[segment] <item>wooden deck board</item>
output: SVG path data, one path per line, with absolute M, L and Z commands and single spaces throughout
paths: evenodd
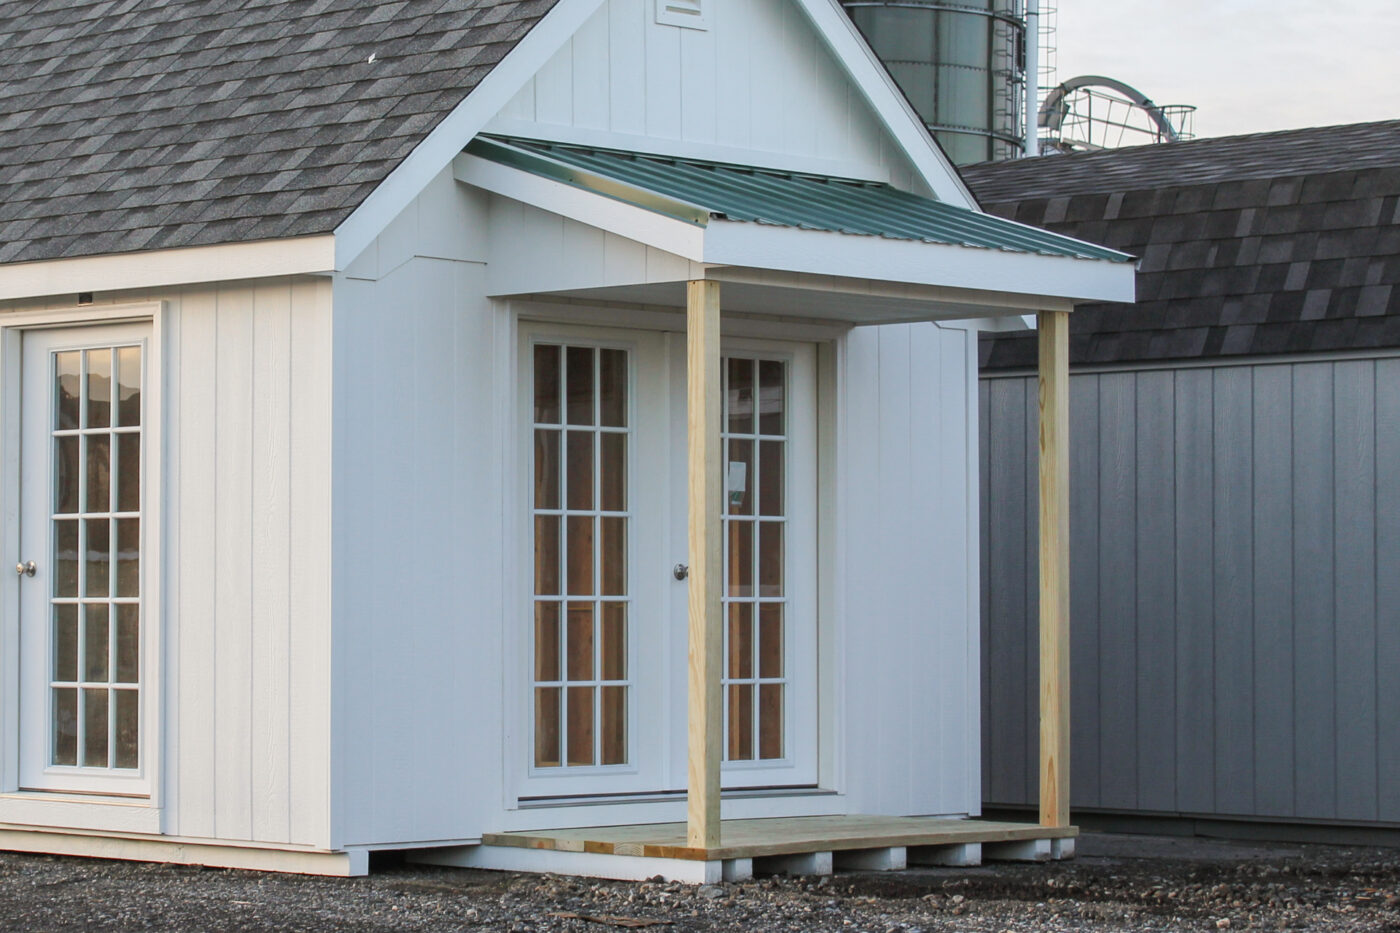
M 886 847 L 909 847 L 1004 842 L 1035 839 L 1074 838 L 1078 832 L 1076 827 L 1046 827 L 1033 824 L 928 817 L 826 816 L 723 821 L 720 846 L 706 849 L 687 846 L 686 823 L 645 824 L 486 834 L 482 839 L 483 845 L 704 861 Z

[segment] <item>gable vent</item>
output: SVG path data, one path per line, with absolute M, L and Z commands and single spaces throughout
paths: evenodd
M 708 28 L 708 8 L 715 0 L 655 0 L 656 10 L 656 23 L 661 24 L 703 30 Z

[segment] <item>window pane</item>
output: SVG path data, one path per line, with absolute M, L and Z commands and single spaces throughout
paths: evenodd
M 624 680 L 627 676 L 627 607 L 626 603 L 611 602 L 602 604 L 601 637 L 601 676 L 603 680 Z
M 116 595 L 120 597 L 137 597 L 140 591 L 140 519 L 119 519 L 115 523 L 117 529 L 116 572 Z
M 727 508 L 728 513 L 734 515 L 753 515 L 753 489 L 755 477 L 753 458 L 754 444 L 752 440 L 731 439 L 727 441 L 728 453 L 724 478 Z
M 75 766 L 77 762 L 78 690 L 74 688 L 60 688 L 53 691 L 54 711 L 54 732 L 53 763 L 57 765 Z
M 87 483 L 84 510 L 88 512 L 105 513 L 110 510 L 110 435 L 92 435 L 84 438 L 86 449 L 86 479 Z
M 105 768 L 109 766 L 108 749 L 108 688 L 83 689 L 83 765 L 87 767 L 96 767 Z
M 79 438 L 75 436 L 55 438 L 54 462 L 55 511 L 59 513 L 72 513 L 78 511 L 79 479 Z
M 108 427 L 111 423 L 111 349 L 90 350 L 86 352 L 87 371 L 86 390 L 86 418 L 85 427 Z
M 141 435 L 136 433 L 117 434 L 118 472 L 117 510 L 125 512 L 140 512 L 140 457 Z
M 605 511 L 625 511 L 627 507 L 627 435 L 619 433 L 605 433 L 600 435 L 601 457 L 600 485 L 601 489 L 601 509 Z
M 731 684 L 728 688 L 728 760 L 748 760 L 753 758 L 753 686 L 749 684 Z
M 53 596 L 59 598 L 78 597 L 78 560 L 79 556 L 78 533 L 78 520 L 66 520 L 53 522 L 54 542 L 54 566 L 55 570 Z
M 754 361 L 750 359 L 730 358 L 727 361 L 727 374 L 728 384 L 726 396 L 727 429 L 730 433 L 753 434 Z
M 784 606 L 780 603 L 765 603 L 760 606 L 759 655 L 759 676 L 763 678 L 779 678 L 783 676 L 783 616 Z
M 140 678 L 140 606 L 133 604 L 120 604 L 113 607 L 117 625 L 116 642 L 116 681 L 123 683 L 137 683 Z
M 749 603 L 731 603 L 728 607 L 728 650 L 727 677 L 737 679 L 746 679 L 753 677 L 753 636 L 752 621 L 753 605 Z
M 116 704 L 116 744 L 114 766 L 118 768 L 134 769 L 139 767 L 139 693 L 135 690 L 119 690 L 114 692 Z
M 569 681 L 590 681 L 594 679 L 594 608 L 592 602 L 570 602 L 567 611 L 567 676 Z
M 783 693 L 784 689 L 782 684 L 762 684 L 759 688 L 760 710 L 760 744 L 759 757 L 766 760 L 783 758 Z
M 560 765 L 561 713 L 560 709 L 562 691 L 559 687 L 535 688 L 535 767 L 556 767 Z
M 83 521 L 85 538 L 85 596 L 109 596 L 110 540 L 109 519 L 103 518 Z
M 760 449 L 759 512 L 765 516 L 783 516 L 785 476 L 784 441 L 761 441 Z
M 753 593 L 753 546 L 754 522 L 734 520 L 727 522 L 726 569 L 728 595 L 735 597 L 752 597 Z
M 627 519 L 620 517 L 605 517 L 600 519 L 601 529 L 601 595 L 617 597 L 627 595 Z
M 118 367 L 118 392 L 117 403 L 119 424 L 123 426 L 136 426 L 141 424 L 141 352 L 139 347 L 125 347 L 117 349 Z
M 54 619 L 54 666 L 53 677 L 54 681 L 76 682 L 78 674 L 78 606 L 74 604 L 60 604 L 53 607 Z
M 593 567 L 594 551 L 595 519 L 590 516 L 570 516 L 567 520 L 567 594 L 572 595 L 592 595 L 594 591 Z
M 535 680 L 540 681 L 560 681 L 560 604 L 556 602 L 547 602 L 541 601 L 535 603 Z
M 63 430 L 75 429 L 79 427 L 80 410 L 81 378 L 80 368 L 81 364 L 80 353 L 76 351 L 55 354 L 55 391 L 57 418 L 56 429 Z
M 595 377 L 594 370 L 594 349 L 589 347 L 568 347 L 566 353 L 567 403 L 568 423 L 572 425 L 595 425 L 594 410 L 595 405 L 594 390 Z
M 627 423 L 627 355 L 625 351 L 612 349 L 602 349 L 600 353 L 600 423 L 605 426 L 614 427 L 624 427 Z
M 534 520 L 534 533 L 535 539 L 534 554 L 535 586 L 534 591 L 536 595 L 560 595 L 560 519 L 556 516 L 536 516 Z
M 593 508 L 594 433 L 590 431 L 568 431 L 567 436 L 567 508 L 573 510 L 589 510 Z
M 109 661 L 109 615 L 108 604 L 90 604 L 84 607 L 83 670 L 83 679 L 87 682 L 104 682 L 108 681 Z
M 539 423 L 556 424 L 560 422 L 560 347 L 551 345 L 537 345 L 534 349 L 534 422 Z
M 573 766 L 594 764 L 594 705 L 595 687 L 567 687 L 568 747 L 567 763 Z
M 785 433 L 785 373 L 786 365 L 783 361 L 763 360 L 759 362 L 759 432 L 763 434 L 780 435 Z
M 775 522 L 764 522 L 760 524 L 759 541 L 760 554 L 759 567 L 759 595 L 769 597 L 782 596 L 784 591 L 784 567 L 783 524 Z
M 560 509 L 560 432 L 551 430 L 536 430 L 534 436 L 534 508 L 553 510 Z
M 606 686 L 601 688 L 601 723 L 602 727 L 601 744 L 601 765 L 623 764 L 627 763 L 627 686 Z

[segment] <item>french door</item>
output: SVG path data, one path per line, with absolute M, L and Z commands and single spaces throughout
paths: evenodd
M 150 793 L 146 752 L 150 745 L 144 726 L 147 627 L 144 612 L 145 465 L 147 461 L 146 372 L 150 327 L 144 323 L 28 331 L 22 336 L 20 517 L 19 608 L 20 650 L 20 784 L 23 789 L 137 795 Z
M 523 325 L 521 361 L 523 452 L 529 464 L 527 559 L 529 568 L 527 734 L 525 796 L 652 792 L 685 787 L 687 584 L 674 573 L 686 560 L 684 335 L 555 328 Z M 724 396 L 726 467 L 725 680 L 726 786 L 810 784 L 816 774 L 815 465 L 814 366 L 810 346 L 747 344 L 726 347 Z

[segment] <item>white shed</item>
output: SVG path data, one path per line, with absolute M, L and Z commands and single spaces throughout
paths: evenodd
M 0 848 L 334 873 L 365 872 L 371 850 L 421 849 L 420 858 L 457 864 L 701 880 L 749 872 L 756 857 L 793 870 L 973 858 L 984 843 L 1016 855 L 1071 852 L 1067 791 L 1064 571 L 1064 334 L 1074 302 L 1132 300 L 1133 266 L 1124 255 L 983 214 L 834 0 L 306 0 L 242 4 L 167 0 L 70 16 L 61 0 L 43 0 L 1 23 L 0 140 L 0 513 L 11 573 L 0 586 Z M 1041 827 L 969 822 L 980 811 L 976 333 L 1033 315 L 1042 321 L 1044 669 L 1045 776 Z

